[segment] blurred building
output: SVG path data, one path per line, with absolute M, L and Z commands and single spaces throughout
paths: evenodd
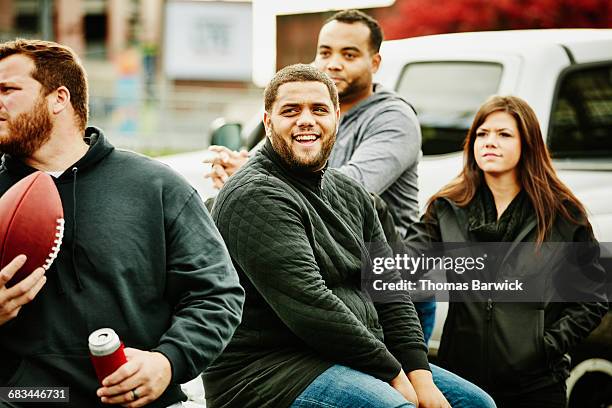
M 86 58 L 102 59 L 111 58 L 134 41 L 158 42 L 161 37 L 161 16 L 163 0 L 0 0 L 0 35 L 5 39 L 17 36 L 36 37 L 54 40 L 70 46 Z
M 251 28 L 250 1 L 232 2 L 213 1 L 209 2 L 171 0 L 0 0 L 0 41 L 20 37 L 49 39 L 68 45 L 81 56 L 90 80 L 90 122 L 104 128 L 118 145 L 148 152 L 160 152 L 201 148 L 206 145 L 211 122 L 221 116 L 236 120 L 250 116 L 257 111 L 262 91 L 251 82 Z

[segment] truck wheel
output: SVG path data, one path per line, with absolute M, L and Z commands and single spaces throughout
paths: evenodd
M 612 408 L 612 362 L 603 359 L 593 358 L 583 361 L 575 367 L 574 367 L 567 381 L 568 408 Z

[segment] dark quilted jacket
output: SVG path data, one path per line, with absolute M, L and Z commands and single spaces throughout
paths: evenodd
M 359 291 L 364 242 L 384 242 L 384 236 L 370 197 L 356 182 L 334 170 L 299 175 L 285 167 L 268 142 L 260 152 L 232 177 L 221 191 L 213 209 L 213 217 L 225 241 L 246 292 L 246 300 L 242 322 L 224 353 L 204 375 L 208 407 L 287 407 L 320 374 L 334 364 L 342 364 L 389 382 L 401 370 L 428 369 L 426 351 L 417 317 L 411 302 L 405 297 L 395 303 L 373 304 Z

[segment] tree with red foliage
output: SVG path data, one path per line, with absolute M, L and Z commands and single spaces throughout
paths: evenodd
M 492 30 L 542 28 L 612 28 L 612 1 L 608 0 L 437 0 L 396 0 L 395 4 L 385 10 L 379 9 L 375 16 L 380 22 L 384 30 L 386 40 L 441 33 Z

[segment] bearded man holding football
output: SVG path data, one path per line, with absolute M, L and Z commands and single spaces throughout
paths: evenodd
M 13 284 L 10 279 L 41 249 L 27 239 L 16 239 L 15 229 L 29 227 L 27 214 L 21 214 L 19 222 L 6 222 L 6 210 L 0 216 L 0 228 L 14 231 L 0 231 L 0 253 L 22 253 L 3 266 L 0 275 L 0 387 L 69 387 L 69 402 L 66 406 L 89 407 L 116 404 L 131 407 L 178 407 L 185 397 L 179 385 L 194 378 L 207 368 L 227 344 L 240 320 L 244 294 L 223 242 L 195 190 L 169 168 L 151 159 L 114 148 L 100 129 L 88 126 L 88 98 L 86 74 L 77 57 L 69 48 L 56 43 L 36 40 L 16 40 L 0 44 L 0 178 L 0 196 L 14 196 L 19 181 L 37 171 L 49 174 L 54 181 L 48 195 L 59 194 L 63 213 L 61 245 L 44 267 L 19 273 L 21 280 Z M 127 362 L 99 383 L 91 361 L 88 346 L 88 335 L 99 328 L 112 328 L 124 344 Z M 44 211 L 49 205 L 39 198 L 40 204 L 21 207 Z M 15 407 L 21 402 L 9 401 Z

